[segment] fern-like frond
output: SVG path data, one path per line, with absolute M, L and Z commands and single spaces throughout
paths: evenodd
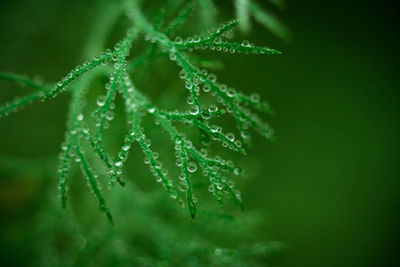
M 223 25 L 203 36 L 196 35 L 192 37 L 188 37 L 185 41 L 181 40 L 182 39 L 175 40 L 175 46 L 181 50 L 207 49 L 213 50 L 233 53 L 260 54 L 281 54 L 281 52 L 277 50 L 266 47 L 256 46 L 248 41 L 246 40 L 240 43 L 224 40 L 227 33 L 228 33 L 232 30 L 239 25 L 238 20 L 234 20 Z
M 107 50 L 106 52 L 101 54 L 90 60 L 89 60 L 73 69 L 68 75 L 64 77 L 56 84 L 54 88 L 46 93 L 42 99 L 42 101 L 45 101 L 55 97 L 60 93 L 65 90 L 70 84 L 81 76 L 102 64 L 109 62 L 112 58 L 114 54 L 111 50 Z
M 177 192 L 173 185 L 171 180 L 168 175 L 168 171 L 164 168 L 163 168 L 161 163 L 158 159 L 158 154 L 152 151 L 151 146 L 151 140 L 147 139 L 140 125 L 140 111 L 135 111 L 134 116 L 133 126 L 136 136 L 136 140 L 139 144 L 145 156 L 145 163 L 150 165 L 150 169 L 152 173 L 156 178 L 156 182 L 162 182 L 171 197 L 175 199 L 177 198 Z
M 27 86 L 36 90 L 41 91 L 47 91 L 48 89 L 43 85 L 42 85 L 40 81 L 35 81 L 26 76 L 18 74 L 12 73 L 0 73 L 0 79 L 7 80 L 11 81 L 16 82 L 24 86 Z
M 198 163 L 205 171 L 209 177 L 212 190 L 218 201 L 222 202 L 222 193 L 227 192 L 241 208 L 243 205 L 239 199 L 239 193 L 232 188 L 233 184 L 219 174 L 220 171 L 228 171 L 240 176 L 240 169 L 236 168 L 231 162 L 224 161 L 219 157 L 212 159 L 203 154 L 198 151 L 191 141 L 187 140 L 182 133 L 181 133 L 172 125 L 170 121 L 159 108 L 155 106 L 145 97 L 136 90 L 131 90 L 132 94 L 131 97 L 137 99 L 136 103 L 141 103 L 135 106 L 136 110 L 128 110 L 128 112 L 135 112 L 136 116 L 140 116 L 140 110 L 145 111 L 153 115 L 164 129 L 170 136 L 175 145 L 178 155 L 177 166 L 181 168 L 182 174 L 180 178 L 181 182 L 180 190 L 185 191 L 186 193 L 189 208 L 192 218 L 195 218 L 196 207 L 193 195 L 193 191 L 190 180 L 190 173 L 196 172 Z M 154 157 L 154 153 L 150 150 L 150 146 L 138 124 L 135 128 L 135 136 L 138 132 L 139 136 L 136 139 L 139 143 L 146 156 L 146 163 L 151 164 L 153 172 L 161 183 L 162 180 L 166 188 L 169 192 L 173 186 L 168 181 L 166 185 L 163 179 L 169 179 L 163 176 L 161 169 L 155 167 L 161 165 Z M 188 162 L 188 156 L 194 159 L 197 163 L 192 162 Z M 176 199 L 175 191 L 169 194 Z M 134 122 L 140 121 L 137 117 Z M 124 92 L 128 92 L 128 87 Z M 164 175 L 167 173 L 165 170 Z
M 0 74 L 0 78 L 25 85 L 37 90 L 27 96 L 0 107 L 0 117 L 16 111 L 37 100 L 49 100 L 70 88 L 71 97 L 65 136 L 60 156 L 59 179 L 61 204 L 65 209 L 67 202 L 69 172 L 74 162 L 80 166 L 91 190 L 94 194 L 101 210 L 112 224 L 114 219 L 102 193 L 100 181 L 96 177 L 97 170 L 91 162 L 91 153 L 96 155 L 102 163 L 109 179 L 110 188 L 116 183 L 124 186 L 121 176 L 130 151 L 137 142 L 145 157 L 145 163 L 150 166 L 150 171 L 165 188 L 171 198 L 181 201 L 181 194 L 185 195 L 190 215 L 194 219 L 197 213 L 196 184 L 191 181 L 199 169 L 208 178 L 210 191 L 221 204 L 225 196 L 231 198 L 236 205 L 243 209 L 240 193 L 228 175 L 241 175 L 242 171 L 229 160 L 224 159 L 218 155 L 212 155 L 206 148 L 202 148 L 190 139 L 178 125 L 183 123 L 198 130 L 203 145 L 212 141 L 219 142 L 225 148 L 246 154 L 244 145 L 248 140 L 250 127 L 266 138 L 273 139 L 273 131 L 257 112 L 273 115 L 273 111 L 267 103 L 261 101 L 258 94 L 246 95 L 218 81 L 217 76 L 206 69 L 218 70 L 223 66 L 220 61 L 209 59 L 193 54 L 193 50 L 206 49 L 234 53 L 275 55 L 281 52 L 277 50 L 253 44 L 245 40 L 237 42 L 230 40 L 231 32 L 239 26 L 246 30 L 249 26 L 247 16 L 252 16 L 281 33 L 279 26 L 271 17 L 250 0 L 235 0 L 238 18 L 202 34 L 197 34 L 184 39 L 179 36 L 172 38 L 178 28 L 187 20 L 195 6 L 202 8 L 201 15 L 210 22 L 214 14 L 215 7 L 212 0 L 193 0 L 187 2 L 175 18 L 167 24 L 165 20 L 167 10 L 161 9 L 155 20 L 148 20 L 143 14 L 138 1 L 126 1 L 127 6 L 117 9 L 126 9 L 128 16 L 134 23 L 123 39 L 116 44 L 112 50 L 108 49 L 96 57 L 75 68 L 50 89 L 24 76 L 6 73 Z M 161 109 L 140 91 L 144 85 L 130 78 L 138 68 L 147 68 L 149 63 L 162 58 L 174 63 L 179 69 L 177 76 L 183 80 L 188 96 L 187 107 L 174 111 Z M 151 146 L 151 141 L 146 135 L 144 116 L 151 116 L 166 133 L 174 145 L 177 166 L 180 174 L 176 182 Z M 110 154 L 104 145 L 105 131 L 109 123 L 114 117 L 115 98 L 119 92 L 125 102 L 127 132 L 116 155 Z M 93 127 L 84 110 L 86 94 L 92 82 L 100 74 L 109 76 L 105 88 L 107 93 L 98 97 L 97 102 L 98 107 L 93 113 L 96 119 Z M 230 115 L 235 119 L 239 135 L 225 130 L 214 121 L 216 118 Z M 135 54 L 133 58 L 129 59 L 130 50 L 142 32 L 145 40 L 150 42 L 141 54 Z M 214 100 L 213 104 L 203 104 L 202 91 Z M 107 65 L 107 72 L 102 71 L 101 65 Z M 87 153 L 83 141 L 87 142 Z
M 82 169 L 85 176 L 87 177 L 89 185 L 92 190 L 98 201 L 100 210 L 105 214 L 111 224 L 114 224 L 114 220 L 110 210 L 107 205 L 97 180 L 97 175 L 95 175 L 90 166 L 86 157 L 79 144 L 78 138 L 74 135 L 73 134 L 72 138 L 75 145 L 78 156 L 78 158 L 81 163 Z
M 26 106 L 40 99 L 49 90 L 45 86 L 38 82 L 34 81 L 23 75 L 11 73 L 0 73 L 0 79 L 11 81 L 35 89 L 36 91 L 24 97 L 21 97 L 14 100 L 1 106 L 0 107 L 0 118 L 4 117 L 12 113 L 17 112 L 22 109 Z
M 192 219 L 194 219 L 196 215 L 197 208 L 195 199 L 193 195 L 193 191 L 191 182 L 190 177 L 190 171 L 192 172 L 194 168 L 194 163 L 190 162 L 188 162 L 188 156 L 184 146 L 180 145 L 182 144 L 182 140 L 176 139 L 178 140 L 175 140 L 179 149 L 179 152 L 177 158 L 177 165 L 181 165 L 182 169 L 181 168 L 182 172 L 179 178 L 181 180 L 180 185 L 182 191 L 183 189 L 186 193 L 187 201 L 189 209 Z
M 26 106 L 38 100 L 43 96 L 43 92 L 39 91 L 40 92 L 35 92 L 28 95 L 24 97 L 18 98 L 13 101 L 2 106 L 0 106 L 0 118 L 4 117 L 12 113 L 16 112 L 20 110 Z
M 109 114 L 113 111 L 110 110 L 114 100 L 116 94 L 121 85 L 122 79 L 122 75 L 126 68 L 126 60 L 130 50 L 133 39 L 135 38 L 138 32 L 137 28 L 132 28 L 134 29 L 129 30 L 126 37 L 115 45 L 113 53 L 112 60 L 114 63 L 112 76 L 111 74 L 109 82 L 106 86 L 107 94 L 103 105 L 96 110 L 95 114 L 99 116 L 97 138 L 100 142 L 102 141 L 104 128 L 107 120 L 111 120 L 113 116 Z

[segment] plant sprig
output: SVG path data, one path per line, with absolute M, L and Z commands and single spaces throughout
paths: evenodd
M 7 73 L 0 73 L 0 79 L 16 82 L 35 89 L 33 93 L 13 101 L 0 107 L 0 118 L 17 111 L 38 100 L 47 101 L 64 92 L 72 93 L 65 137 L 60 157 L 59 180 L 62 207 L 67 207 L 68 177 L 74 161 L 79 164 L 90 188 L 98 201 L 99 207 L 111 223 L 115 222 L 101 190 L 101 182 L 96 176 L 97 171 L 91 162 L 91 152 L 99 157 L 107 171 L 110 185 L 117 183 L 124 186 L 121 176 L 131 148 L 137 143 L 144 155 L 151 172 L 167 191 L 170 197 L 182 203 L 181 194 L 185 196 L 190 215 L 194 220 L 197 210 L 196 188 L 191 181 L 199 168 L 209 180 L 209 190 L 220 204 L 227 195 L 235 204 L 244 209 L 240 193 L 234 186 L 234 181 L 229 179 L 227 175 L 241 175 L 243 171 L 228 160 L 222 159 L 219 155 L 211 156 L 207 148 L 201 148 L 174 125 L 182 122 L 199 130 L 203 137 L 221 143 L 223 147 L 246 154 L 245 144 L 248 140 L 250 127 L 266 138 L 273 140 L 274 136 L 273 130 L 257 113 L 274 114 L 269 104 L 261 101 L 258 94 L 246 95 L 218 81 L 216 75 L 203 68 L 218 69 L 222 67 L 221 62 L 193 54 L 193 50 L 206 49 L 224 52 L 264 55 L 276 55 L 282 52 L 271 48 L 255 45 L 247 41 L 235 42 L 230 39 L 230 32 L 238 27 L 247 28 L 241 21 L 244 14 L 252 14 L 257 20 L 266 20 L 265 13 L 253 10 L 256 4 L 249 0 L 236 1 L 245 5 L 245 9 L 238 11 L 239 18 L 226 23 L 203 34 L 197 34 L 184 39 L 179 36 L 172 38 L 178 28 L 183 25 L 197 5 L 213 5 L 211 0 L 205 1 L 189 1 L 171 22 L 165 22 L 165 11 L 160 12 L 154 24 L 150 23 L 141 10 L 139 1 L 126 1 L 125 10 L 133 25 L 122 40 L 116 43 L 113 49 L 109 49 L 73 69 L 50 89 L 24 76 Z M 183 80 L 188 93 L 188 107 L 184 110 L 165 110 L 160 108 L 141 92 L 143 86 L 135 87 L 134 80 L 136 70 L 159 58 L 170 59 L 179 69 L 178 76 Z M 175 148 L 176 164 L 181 173 L 175 180 L 168 172 L 151 146 L 151 141 L 145 134 L 146 130 L 143 121 L 145 115 L 151 115 L 171 139 Z M 107 137 L 108 122 L 114 118 L 115 97 L 119 93 L 125 101 L 126 123 L 128 129 L 116 156 L 111 155 L 104 146 L 103 139 Z M 92 113 L 97 118 L 95 127 L 90 127 L 90 121 L 83 111 L 87 91 L 91 83 L 101 72 L 101 65 L 108 65 L 108 82 L 105 86 L 107 95 L 100 96 L 97 102 L 98 108 Z M 236 120 L 237 136 L 231 132 L 225 133 L 221 126 L 214 124 L 214 118 L 230 115 Z M 144 53 L 129 58 L 131 48 L 142 35 L 149 44 Z M 209 105 L 203 105 L 201 96 L 203 92 L 212 96 L 216 103 Z M 90 150 L 86 152 L 82 141 L 86 141 Z M 203 13 L 204 18 L 212 14 Z

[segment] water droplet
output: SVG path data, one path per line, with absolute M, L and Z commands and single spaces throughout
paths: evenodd
M 235 139 L 235 135 L 232 133 L 227 133 L 226 137 L 227 137 L 229 141 L 233 142 Z
M 179 167 L 181 167 L 183 163 L 182 160 L 183 159 L 177 159 L 176 161 L 176 165 Z
M 127 144 L 122 147 L 122 148 L 124 151 L 128 151 L 130 149 L 130 145 Z
M 181 79 L 185 79 L 187 76 L 187 72 L 186 71 L 182 69 L 179 74 L 179 75 Z
M 147 146 L 151 146 L 151 140 L 149 139 L 147 139 L 146 138 L 145 143 Z
M 241 45 L 245 47 L 250 47 L 250 44 L 248 40 L 244 40 Z
M 72 157 L 74 157 L 76 154 L 75 150 L 70 150 L 69 152 L 69 156 Z
M 223 40 L 219 37 L 218 37 L 214 39 L 214 43 L 216 44 L 220 44 L 222 41 Z
M 185 180 L 186 179 L 186 175 L 183 173 L 181 173 L 178 178 L 180 179 L 178 180 Z
M 226 92 L 228 88 L 228 86 L 224 84 L 220 84 L 222 85 L 219 85 L 219 89 L 223 92 Z
M 189 96 L 187 99 L 187 103 L 190 105 L 192 105 L 194 102 L 194 100 L 192 96 Z
M 175 38 L 175 43 L 180 44 L 182 43 L 182 37 L 178 36 Z
M 206 157 L 208 153 L 207 149 L 203 148 L 202 149 L 201 147 L 200 152 L 203 157 Z
M 202 118 L 206 120 L 209 120 L 211 117 L 211 113 L 210 112 L 206 110 L 206 112 L 205 110 L 202 114 Z
M 181 144 L 182 142 L 182 138 L 178 136 L 175 138 L 175 143 L 177 144 Z
M 212 193 L 214 192 L 214 187 L 211 185 L 208 186 L 208 191 Z
M 201 41 L 201 37 L 198 35 L 194 35 L 193 38 L 193 42 L 200 42 Z
M 193 83 L 191 81 L 187 80 L 185 84 L 185 88 L 189 90 L 193 88 Z
M 217 133 L 219 129 L 217 125 L 212 125 L 211 128 L 211 132 L 216 133 Z
M 155 111 L 155 107 L 150 107 L 148 110 L 149 113 L 153 114 Z
M 113 120 L 114 116 L 114 112 L 110 111 L 108 111 L 106 115 L 106 119 L 109 121 Z
M 242 131 L 241 134 L 242 138 L 245 139 L 249 138 L 249 133 L 246 131 Z
M 190 149 L 191 147 L 192 149 L 192 142 L 188 140 L 186 140 L 186 146 L 185 144 L 186 148 Z
M 175 61 L 176 59 L 176 54 L 174 53 L 170 53 L 169 58 L 171 59 L 169 60 Z
M 242 146 L 242 142 L 240 140 L 236 140 L 235 143 L 235 144 L 237 147 L 241 147 Z
M 227 91 L 227 95 L 230 97 L 231 97 L 235 96 L 236 92 L 235 89 L 231 88 L 230 87 Z
M 211 104 L 208 109 L 208 110 L 210 113 L 214 113 L 214 112 L 218 111 L 218 107 L 216 105 L 212 104 Z
M 122 161 L 116 161 L 115 164 L 116 167 L 121 167 L 122 165 Z
M 217 76 L 215 74 L 211 73 L 208 75 L 208 79 L 212 82 L 216 82 L 217 78 Z
M 197 115 L 199 112 L 199 107 L 197 106 L 192 106 L 189 111 L 190 114 L 193 115 Z
M 218 182 L 217 187 L 218 190 L 222 190 L 223 188 L 223 184 L 219 183 Z
M 197 164 L 193 162 L 189 162 L 187 165 L 187 170 L 192 173 L 196 172 L 197 168 Z
M 76 119 L 79 121 L 82 121 L 84 117 L 83 114 L 79 114 Z
M 98 96 L 97 101 L 97 105 L 101 107 L 102 106 L 104 106 L 106 98 L 107 97 L 103 95 L 99 95 L 101 96 Z
M 252 93 L 250 97 L 251 101 L 252 101 L 256 103 L 259 102 L 260 98 L 259 94 L 255 93 L 253 93 L 253 95 Z
M 204 92 L 210 92 L 211 88 L 210 84 L 204 84 L 203 89 Z

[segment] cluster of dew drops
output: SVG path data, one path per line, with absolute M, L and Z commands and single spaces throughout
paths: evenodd
M 190 45 L 189 50 L 190 52 L 197 49 L 208 49 L 225 52 L 234 53 L 239 53 L 243 52 L 239 49 L 224 47 L 223 44 L 223 38 L 232 39 L 234 35 L 233 30 L 229 30 L 225 32 L 219 37 L 211 39 L 210 36 L 215 33 L 220 33 L 221 29 L 233 22 L 230 22 L 218 28 L 210 28 L 205 36 L 196 35 L 188 37 L 184 39 L 180 36 L 178 36 L 173 40 L 176 45 L 184 47 Z M 248 48 L 255 46 L 247 40 L 243 40 L 241 44 L 239 44 L 243 47 Z M 172 60 L 176 60 L 176 55 L 171 50 L 170 59 Z
M 183 69 L 179 72 L 179 77 L 185 81 L 185 88 L 190 91 L 194 90 L 198 95 L 201 91 L 200 84 L 203 84 L 202 89 L 204 93 L 210 93 L 214 96 L 217 94 L 212 89 L 212 85 L 204 82 L 203 78 L 196 75 L 191 76 Z M 143 137 L 147 146 L 151 147 L 151 141 L 144 136 L 138 136 L 132 131 L 126 139 L 117 159 L 114 163 L 114 169 L 110 170 L 111 174 L 121 174 L 121 170 L 123 163 L 126 159 L 127 153 L 134 138 L 138 140 Z M 210 119 L 219 109 L 217 105 L 211 104 L 208 108 L 202 109 L 197 105 L 194 105 L 194 100 L 192 96 L 188 96 L 187 102 L 190 106 L 189 111 L 190 115 L 197 116 L 201 111 L 201 117 L 206 121 Z M 160 170 L 163 176 L 167 176 L 168 172 L 157 159 L 159 154 L 156 152 L 152 152 L 152 156 L 155 163 L 154 165 L 151 159 L 145 155 L 144 163 L 148 164 L 152 163 L 151 170 L 152 174 L 156 177 L 156 182 L 161 182 L 162 180 L 156 169 Z M 203 39 L 198 34 L 192 37 L 188 37 L 185 41 L 179 36 L 173 41 L 177 44 L 194 43 L 200 43 Z M 222 39 L 218 37 L 213 40 L 216 46 L 203 46 L 198 48 L 207 48 L 219 50 L 226 52 L 235 53 L 235 49 L 228 49 L 217 45 L 222 44 Z M 231 98 L 235 98 L 236 94 L 235 89 L 231 88 L 224 84 L 219 84 L 217 88 Z M 200 73 L 212 83 L 216 83 L 217 77 L 214 73 L 210 73 L 203 68 Z M 176 140 L 175 147 L 177 160 L 176 165 L 181 168 L 183 163 L 180 156 L 181 144 Z M 178 188 L 183 191 L 187 190 L 186 176 L 183 171 L 179 176 L 180 183 Z M 114 120 L 114 112 L 115 104 L 111 102 L 110 107 L 106 114 L 107 121 Z M 198 168 L 197 164 L 190 160 L 187 164 L 187 171 L 194 174 Z M 242 145 L 240 140 L 235 140 L 235 136 L 232 132 L 225 135 L 229 141 L 234 142 L 239 148 Z M 103 107 L 106 102 L 106 95 L 98 95 L 96 102 L 98 107 Z M 255 93 L 250 96 L 250 100 L 257 104 L 260 100 L 259 95 Z M 211 132 L 216 133 L 222 132 L 221 126 L 211 125 Z M 74 157 L 77 162 L 81 161 L 79 157 L 75 157 L 76 153 L 74 149 L 69 149 L 69 156 Z M 240 44 L 244 47 L 251 47 L 254 45 L 246 40 Z M 170 54 L 170 60 L 176 60 L 176 55 L 173 47 Z M 108 91 L 115 75 L 111 75 L 110 80 L 105 86 Z M 112 59 L 115 63 L 115 68 L 118 69 L 122 66 L 118 66 L 117 57 L 113 55 Z M 61 166 L 59 170 L 60 173 L 68 171 L 69 166 Z M 232 31 L 228 31 L 223 35 L 228 38 L 232 38 Z M 201 149 L 200 151 L 204 158 L 207 154 L 207 149 Z M 192 144 L 189 140 L 185 140 L 185 145 L 188 149 Z M 73 75 L 69 74 L 58 86 L 62 86 L 62 83 L 69 78 L 71 79 Z M 243 132 L 241 135 L 243 139 L 249 138 L 247 132 Z M 83 115 L 79 114 L 76 118 L 79 122 L 83 120 Z M 109 49 L 105 52 L 105 56 L 109 56 L 113 53 Z M 216 97 L 218 102 L 224 104 L 224 100 L 220 97 Z M 239 176 L 240 170 L 235 168 L 234 174 Z M 222 184 L 218 184 L 216 189 L 223 190 Z M 234 182 L 228 181 L 229 187 L 233 188 Z M 211 184 L 208 191 L 214 192 L 214 188 Z M 62 147 L 63 152 L 67 149 L 65 143 Z M 202 174 L 207 177 L 208 173 L 204 170 Z M 224 147 L 229 146 L 227 142 L 223 142 Z M 89 62 L 80 67 L 85 67 L 92 62 Z M 227 111 L 232 113 L 231 108 L 227 107 Z M 105 123 L 105 128 L 109 127 L 109 123 Z M 221 160 L 216 155 L 216 161 Z M 95 126 L 99 126 L 98 120 Z M 237 105 L 239 100 L 235 100 Z M 120 44 L 115 45 L 120 47 Z
M 225 84 L 217 84 L 217 77 L 215 73 L 210 73 L 205 69 L 200 70 L 201 76 L 195 75 L 189 75 L 183 68 L 179 73 L 179 77 L 185 81 L 185 87 L 190 93 L 193 89 L 198 96 L 202 89 L 204 93 L 209 93 L 213 96 L 217 96 L 217 101 L 225 106 L 228 113 L 232 113 L 234 112 L 230 106 L 226 102 L 223 98 L 217 95 L 216 90 L 225 94 L 229 98 L 233 99 L 233 104 L 236 106 L 240 105 L 240 100 L 235 89 L 229 87 Z M 197 105 L 195 105 L 193 97 L 191 95 L 187 98 L 187 102 L 190 106 L 189 113 L 194 116 L 200 115 L 206 122 L 213 117 L 214 114 L 217 113 L 219 109 L 217 105 L 212 104 L 207 107 L 209 108 L 201 108 Z M 240 148 L 242 144 L 240 140 L 236 139 L 234 134 L 230 132 L 226 134 L 226 138 L 231 142 L 235 142 L 236 147 Z M 260 103 L 260 97 L 258 93 L 254 93 L 250 95 L 249 100 L 255 104 Z M 212 133 L 222 133 L 222 129 L 220 126 L 212 125 L 210 127 Z M 223 141 L 223 146 L 231 149 L 235 149 L 233 145 Z M 245 139 L 249 138 L 247 131 L 241 132 L 241 137 Z M 266 102 L 264 106 L 268 105 Z

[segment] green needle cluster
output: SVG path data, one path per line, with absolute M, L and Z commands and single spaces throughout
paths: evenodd
M 31 94 L 0 106 L 0 118 L 20 110 L 36 101 L 48 101 L 63 93 L 72 93 L 65 137 L 60 156 L 59 178 L 60 196 L 62 207 L 67 207 L 68 183 L 71 166 L 74 161 L 80 166 L 90 188 L 98 202 L 100 210 L 104 213 L 110 222 L 114 224 L 113 217 L 104 197 L 95 166 L 84 147 L 89 147 L 106 168 L 110 187 L 116 184 L 124 186 L 121 176 L 131 148 L 135 145 L 143 151 L 145 162 L 156 179 L 166 190 L 170 197 L 182 204 L 186 202 L 191 216 L 194 220 L 197 210 L 197 199 L 191 177 L 199 171 L 208 178 L 210 191 L 220 204 L 226 196 L 243 210 L 243 205 L 240 193 L 235 187 L 230 175 L 242 175 L 242 170 L 219 155 L 212 155 L 207 146 L 203 147 L 180 129 L 179 123 L 198 129 L 203 139 L 218 142 L 223 147 L 246 155 L 246 145 L 250 137 L 249 130 L 253 129 L 267 139 L 274 140 L 274 131 L 258 113 L 273 114 L 269 104 L 262 101 L 257 93 L 248 96 L 218 80 L 216 75 L 209 70 L 219 70 L 224 66 L 220 61 L 197 55 L 197 50 L 209 50 L 220 52 L 266 55 L 276 55 L 282 53 L 277 50 L 267 47 L 255 45 L 246 40 L 240 41 L 232 41 L 232 33 L 238 26 L 245 30 L 249 28 L 247 17 L 252 16 L 256 19 L 284 37 L 287 33 L 276 20 L 250 0 L 234 0 L 238 18 L 203 33 L 184 38 L 174 35 L 176 31 L 189 17 L 198 6 L 203 10 L 202 17 L 211 22 L 212 12 L 204 13 L 204 7 L 213 5 L 212 1 L 189 1 L 168 23 L 165 19 L 165 11 L 160 12 L 155 23 L 151 23 L 142 10 L 141 1 L 125 1 L 124 10 L 131 22 L 131 26 L 122 40 L 116 43 L 113 49 L 108 49 L 73 69 L 53 86 L 43 85 L 24 76 L 8 73 L 1 73 L 0 78 L 28 86 L 34 90 Z M 168 59 L 179 68 L 177 76 L 183 80 L 187 93 L 187 108 L 183 110 L 168 110 L 158 107 L 146 94 L 145 86 L 135 85 L 134 78 L 137 70 L 160 58 Z M 158 152 L 153 150 L 150 139 L 146 136 L 143 116 L 151 116 L 169 137 L 175 150 L 175 161 L 180 173 L 178 177 L 171 177 L 168 170 L 160 159 Z M 119 94 L 124 99 L 126 124 L 127 131 L 118 152 L 114 155 L 108 151 L 103 141 L 112 120 L 121 114 L 115 114 L 116 98 Z M 88 91 L 92 81 L 105 75 L 109 78 L 104 86 L 106 93 L 97 99 L 97 109 L 87 114 L 84 109 Z M 229 116 L 236 121 L 237 134 L 226 132 L 214 119 Z M 145 40 L 148 48 L 143 53 L 131 52 L 137 42 Z M 201 94 L 213 96 L 214 104 L 203 103 Z M 95 125 L 91 125 L 90 117 L 94 117 Z

